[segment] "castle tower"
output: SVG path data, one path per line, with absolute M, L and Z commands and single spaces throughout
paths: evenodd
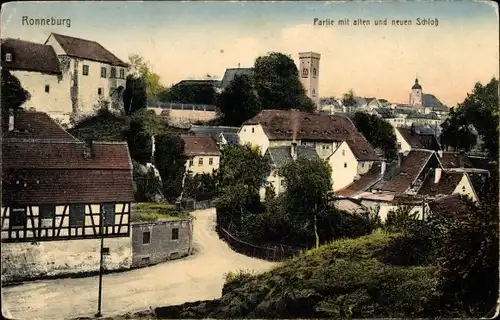
M 417 107 L 421 107 L 423 102 L 423 97 L 422 88 L 418 81 L 418 77 L 416 80 L 415 78 L 415 83 L 411 89 L 410 99 L 409 103 L 413 106 Z
M 318 91 L 319 77 L 319 70 L 320 54 L 312 52 L 303 52 L 299 54 L 299 72 L 301 81 L 306 91 L 307 96 L 312 99 L 315 103 L 318 108 L 319 106 L 319 95 Z

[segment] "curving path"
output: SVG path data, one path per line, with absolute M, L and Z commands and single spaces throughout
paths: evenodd
M 194 301 L 220 298 L 225 273 L 242 269 L 251 269 L 260 272 L 269 270 L 277 264 L 241 255 L 231 250 L 226 243 L 219 239 L 215 231 L 215 208 L 193 212 L 194 219 L 194 238 L 195 254 L 189 257 L 164 263 L 151 267 L 103 276 L 103 303 L 102 308 L 104 316 L 111 316 L 154 307 L 179 304 Z M 85 316 L 93 316 L 97 310 L 98 276 L 84 278 L 47 280 L 32 282 L 17 286 L 2 288 L 2 308 L 11 316 L 18 320 L 31 319 L 67 319 Z

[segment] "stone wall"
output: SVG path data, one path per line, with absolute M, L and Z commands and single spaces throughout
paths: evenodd
M 34 279 L 45 277 L 61 276 L 71 274 L 81 274 L 95 272 L 99 271 L 100 253 L 100 239 L 84 239 L 80 240 L 52 241 L 47 241 L 36 243 L 2 243 L 1 261 L 2 277 L 2 281 L 14 281 Z M 104 238 L 104 248 L 109 248 L 109 255 L 105 255 L 104 260 L 104 266 L 105 270 L 122 270 L 131 268 L 132 257 L 131 242 L 129 237 Z
M 155 264 L 169 260 L 175 259 L 189 255 L 192 250 L 192 219 L 186 219 L 184 220 L 170 220 L 151 222 L 141 222 L 133 223 L 131 235 L 132 241 L 132 267 L 141 267 Z M 178 229 L 178 239 L 173 239 L 173 229 Z M 149 243 L 147 234 L 149 231 Z

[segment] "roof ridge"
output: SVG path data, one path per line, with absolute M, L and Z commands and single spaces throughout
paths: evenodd
M 56 144 L 54 143 L 67 144 L 86 144 L 82 141 L 78 140 L 74 140 L 54 139 L 40 139 L 34 138 L 36 139 L 18 138 L 3 138 L 4 141 L 9 142 L 19 142 L 40 143 L 51 143 Z

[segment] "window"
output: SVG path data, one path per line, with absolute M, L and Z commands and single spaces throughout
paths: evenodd
M 209 165 L 213 165 L 213 158 L 209 158 Z
M 362 169 L 363 168 L 364 168 L 365 165 L 363 161 L 361 164 Z
M 401 143 L 398 142 L 397 144 L 397 148 L 400 149 L 401 149 Z
M 45 92 L 48 93 L 49 93 L 50 89 L 50 86 L 49 85 L 45 85 Z
M 342 150 L 342 156 L 345 156 L 345 150 Z
M 253 134 L 255 129 L 253 128 L 252 128 L 252 132 Z
M 106 75 L 107 71 L 107 68 L 105 67 L 101 67 L 101 78 L 106 78 L 107 74 Z
M 316 77 L 317 73 L 316 68 L 313 68 L 313 77 Z
M 103 255 L 110 255 L 110 248 L 108 247 L 103 247 Z
M 116 78 L 116 69 L 115 67 L 111 67 L 110 79 L 111 78 Z
M 199 161 L 199 166 L 203 166 L 203 158 L 200 158 Z
M 87 65 L 83 65 L 83 69 L 82 71 L 83 75 L 88 76 L 89 74 L 89 66 Z
M 466 188 L 464 185 L 462 188 L 462 192 L 466 193 L 464 192 L 466 192 Z
M 112 203 L 106 203 L 101 205 L 101 212 L 103 219 L 103 226 L 113 226 L 115 221 L 115 205 Z
M 10 53 L 6 53 L 5 58 L 5 59 L 7 62 L 11 62 L 12 60 L 12 54 Z
M 172 231 L 172 240 L 178 240 L 179 238 L 179 229 L 177 228 L 173 228 Z
M 125 72 L 123 68 L 121 68 L 120 71 L 120 78 L 123 79 L 125 78 Z
M 344 168 L 347 168 L 347 163 L 344 163 Z
M 151 235 L 150 231 L 146 231 L 148 232 L 143 232 L 142 237 L 142 243 L 145 244 L 149 244 L 151 239 Z
M 103 95 L 103 88 L 98 88 L 98 95 Z
M 309 76 L 308 75 L 308 69 L 307 68 L 303 68 L 302 72 L 302 76 L 305 77 Z
M 70 227 L 77 227 L 82 226 L 84 225 L 85 207 L 84 205 L 80 204 L 74 204 L 69 206 L 69 223 Z
M 285 185 L 285 181 L 283 178 L 280 182 L 280 185 L 283 186 Z
M 41 220 L 41 225 L 39 225 L 43 228 L 51 228 L 53 225 L 53 219 L 55 216 L 55 206 L 53 205 L 41 205 L 39 208 L 39 216 Z
M 194 163 L 193 159 L 190 159 L 189 161 L 189 165 L 191 168 L 194 164 L 193 161 Z
M 141 259 L 141 263 L 144 265 L 149 265 L 150 263 L 150 257 L 144 257 L 142 258 Z
M 10 212 L 10 224 L 13 229 L 24 228 L 26 225 L 27 220 L 26 211 L 27 211 L 26 207 L 11 207 Z

